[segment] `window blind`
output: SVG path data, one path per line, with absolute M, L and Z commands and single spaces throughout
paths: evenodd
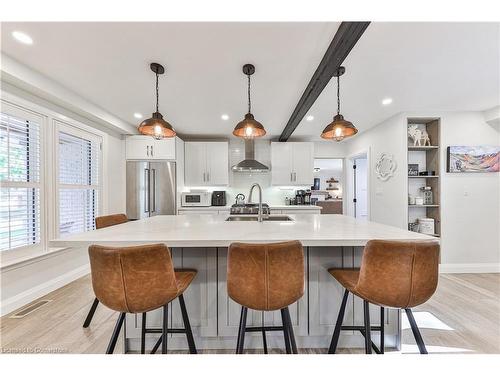
M 39 244 L 41 240 L 40 227 L 40 123 L 30 119 L 31 115 L 22 116 L 22 111 L 17 110 L 18 115 L 13 115 L 9 113 L 1 112 L 0 125 L 0 251 L 8 250 L 31 245 Z
M 62 236 L 70 234 L 79 233 L 95 229 L 95 218 L 98 214 L 100 183 L 99 179 L 100 165 L 100 138 L 69 130 L 59 131 L 58 143 L 59 175 L 59 234 Z

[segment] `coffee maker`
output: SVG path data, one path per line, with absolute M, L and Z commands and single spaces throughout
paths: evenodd
M 296 200 L 296 204 L 298 205 L 302 205 L 306 204 L 305 201 L 306 191 L 304 190 L 297 190 L 296 193 L 296 197 L 295 195 Z

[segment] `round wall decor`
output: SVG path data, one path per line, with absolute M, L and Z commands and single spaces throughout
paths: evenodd
M 375 167 L 375 172 L 380 180 L 386 181 L 393 176 L 397 166 L 396 162 L 392 154 L 382 153 L 377 160 Z

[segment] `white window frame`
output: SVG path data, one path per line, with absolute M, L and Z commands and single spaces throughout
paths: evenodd
M 107 176 L 108 140 L 108 134 L 98 129 L 96 124 L 79 121 L 67 111 L 50 109 L 48 104 L 38 104 L 38 99 L 28 96 L 23 96 L 0 90 L 0 100 L 1 108 L 16 109 L 24 113 L 28 113 L 41 120 L 40 125 L 40 244 L 22 247 L 0 252 L 0 268 L 7 267 L 52 255 L 67 248 L 55 248 L 50 246 L 50 241 L 58 237 L 59 222 L 58 217 L 59 208 L 58 203 L 59 190 L 57 186 L 58 154 L 58 140 L 56 127 L 59 123 L 101 138 L 100 167 L 99 177 L 100 185 L 98 210 L 101 215 L 107 213 L 108 196 L 107 192 L 108 180 Z
M 46 197 L 45 177 L 46 169 L 46 128 L 47 118 L 41 114 L 2 99 L 0 111 L 9 115 L 35 122 L 39 124 L 40 144 L 40 157 L 39 182 L 36 184 L 39 190 L 40 210 L 40 221 L 39 225 L 40 231 L 40 243 L 18 247 L 13 249 L 2 251 L 2 258 L 5 256 L 25 256 L 35 252 L 42 251 L 47 248 L 47 242 Z M 21 188 L 32 187 L 33 183 L 10 181 L 4 181 L 0 183 L 2 187 L 13 188 Z
M 103 137 L 92 132 L 71 125 L 65 122 L 57 120 L 54 120 L 55 137 L 54 138 L 55 145 L 54 146 L 55 168 L 54 173 L 55 181 L 54 185 L 55 189 L 54 193 L 55 195 L 54 230 L 55 237 L 60 237 L 60 231 L 59 214 L 60 210 L 59 202 L 60 190 L 61 188 L 82 189 L 87 189 L 92 188 L 98 191 L 98 215 L 102 215 L 103 209 L 103 150 Z M 60 184 L 59 180 L 59 133 L 62 132 L 81 138 L 97 142 L 101 146 L 99 147 L 98 172 L 98 185 L 80 185 L 70 184 L 68 185 Z

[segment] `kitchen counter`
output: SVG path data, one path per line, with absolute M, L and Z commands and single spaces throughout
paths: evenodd
M 150 243 L 164 243 L 171 247 L 227 247 L 235 241 L 256 243 L 284 241 L 293 239 L 300 240 L 304 246 L 364 246 L 369 239 L 408 240 L 436 240 L 433 237 L 373 222 L 358 220 L 354 218 L 342 215 L 296 214 L 289 214 L 293 221 L 244 222 L 228 222 L 224 220 L 230 215 L 173 215 L 157 216 L 97 230 L 73 235 L 50 241 L 50 246 L 58 247 L 69 246 L 87 246 L 91 244 L 113 245 L 126 245 Z
M 364 221 L 342 215 L 288 214 L 295 221 L 281 222 L 226 222 L 227 214 L 194 214 L 170 216 L 158 216 L 57 239 L 50 242 L 51 246 L 86 247 L 91 244 L 122 246 L 162 242 L 170 247 L 175 267 L 192 268 L 197 270 L 198 274 L 184 294 L 197 349 L 235 349 L 241 307 L 229 298 L 226 283 L 227 261 L 227 247 L 233 242 L 271 242 L 298 239 L 304 244 L 305 290 L 303 297 L 289 307 L 298 348 L 328 348 L 344 290 L 330 275 L 327 270 L 331 267 L 348 268 L 359 267 L 366 242 L 371 239 L 412 240 L 437 240 L 433 237 L 385 225 Z M 136 352 L 140 348 L 141 314 L 126 314 L 125 352 Z M 385 321 L 385 337 L 386 347 L 400 347 L 401 329 L 401 318 L 399 310 L 387 310 Z M 281 325 L 280 312 L 260 312 L 249 310 L 248 326 Z M 345 325 L 360 325 L 363 321 L 363 302 L 357 297 L 350 297 L 346 310 Z M 338 347 L 363 347 L 364 339 L 359 333 L 342 331 Z M 169 309 L 169 327 L 182 328 L 182 320 L 178 301 L 173 301 Z M 171 335 L 168 343 L 169 349 L 187 349 L 185 335 Z M 260 333 L 249 333 L 245 342 L 245 348 L 262 348 L 262 337 Z M 148 327 L 161 328 L 162 309 L 148 312 Z M 268 347 L 283 347 L 283 337 L 281 332 L 267 332 Z M 371 305 L 371 318 L 373 326 L 379 324 L 379 308 Z M 146 340 L 146 349 L 151 349 L 159 335 L 149 334 Z M 373 342 L 378 342 L 377 331 L 372 332 Z

